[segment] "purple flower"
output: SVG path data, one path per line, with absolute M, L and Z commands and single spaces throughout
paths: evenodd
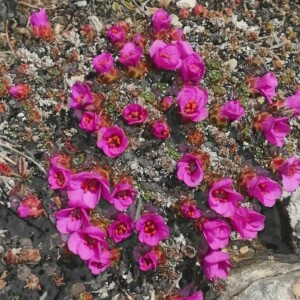
M 199 185 L 202 182 L 204 175 L 202 168 L 202 162 L 198 156 L 194 154 L 190 153 L 185 155 L 184 155 L 182 159 L 177 163 L 177 178 L 182 181 L 188 186 L 191 187 L 195 187 Z
M 286 117 L 277 118 L 273 117 L 268 117 L 262 124 L 262 131 L 264 135 L 268 142 L 276 146 L 281 147 L 283 146 L 285 142 L 284 140 L 286 136 L 290 133 L 291 129 L 287 122 L 288 122 L 288 118 Z
M 109 183 L 107 179 L 96 173 L 80 172 L 70 178 L 67 188 L 67 192 L 69 199 L 69 206 L 74 207 L 78 207 L 94 209 L 102 196 L 106 200 L 110 199 L 110 194 Z
M 109 251 L 104 249 L 105 250 L 98 251 L 96 255 L 86 262 L 88 267 L 91 271 L 93 275 L 98 275 L 106 270 L 111 264 L 111 254 Z
M 184 83 L 187 83 L 198 84 L 200 80 L 204 77 L 205 71 L 205 67 L 204 63 L 202 59 L 198 54 L 194 53 L 192 53 L 183 60 L 180 70 L 180 73 L 183 79 Z
M 79 124 L 79 127 L 83 130 L 87 132 L 94 132 L 100 129 L 101 121 L 101 120 L 97 113 L 96 112 L 86 111 L 82 116 L 81 120 Z
M 180 40 L 176 43 L 178 51 L 179 49 L 181 59 L 184 59 L 193 54 L 194 52 L 191 46 L 187 41 Z
M 245 111 L 241 104 L 239 100 L 231 100 L 222 105 L 221 110 L 221 114 L 222 116 L 227 118 L 230 121 L 235 121 L 240 119 L 245 115 Z
M 206 219 L 202 224 L 202 231 L 205 238 L 210 248 L 214 250 L 221 249 L 227 246 L 231 234 L 231 230 L 229 226 L 226 222 L 219 219 L 216 219 L 212 220 Z
M 123 108 L 122 115 L 124 119 L 128 125 L 141 124 L 145 122 L 148 116 L 148 114 L 147 110 L 140 105 L 141 104 L 132 103 Z
M 217 278 L 223 279 L 227 277 L 228 276 L 228 272 L 229 270 L 232 266 L 229 260 L 229 254 L 223 252 L 217 251 L 210 251 L 209 254 L 204 257 L 203 261 L 203 265 L 205 277 L 212 281 L 213 282 L 215 282 Z
M 58 231 L 63 234 L 69 234 L 80 229 L 82 227 L 87 227 L 89 224 L 89 218 L 87 213 L 85 209 L 83 209 L 80 207 L 71 207 L 73 208 L 69 208 L 63 209 L 55 213 L 56 221 L 56 226 Z
M 72 95 L 70 103 L 70 107 L 73 109 L 83 108 L 85 106 L 93 103 L 92 95 L 89 87 L 87 84 L 79 83 L 81 82 L 76 82 L 72 87 Z
M 166 111 L 173 105 L 174 101 L 173 97 L 169 96 L 167 96 L 163 98 L 160 102 L 160 109 L 165 112 Z
M 180 57 L 180 53 L 176 45 L 177 44 L 167 44 L 160 40 L 155 40 L 151 46 L 150 49 L 150 55 L 153 61 L 157 68 L 167 70 L 175 70 L 179 68 L 180 68 L 182 61 Z
M 276 96 L 276 92 L 275 90 L 278 85 L 278 82 L 275 74 L 270 72 L 259 78 L 256 78 L 254 84 L 254 88 L 262 95 L 268 99 L 269 104 L 272 104 L 272 99 L 270 98 Z
M 171 18 L 169 14 L 164 10 L 162 9 L 158 9 L 154 14 L 152 17 L 152 25 L 154 29 L 158 32 L 163 30 L 167 30 L 170 28 L 171 22 Z
M 169 138 L 170 134 L 170 128 L 164 120 L 158 119 L 160 120 L 153 121 L 151 124 L 151 131 L 152 135 L 159 139 L 164 140 L 168 138 Z
M 22 83 L 14 86 L 10 86 L 9 91 L 12 97 L 18 100 L 24 100 L 28 99 L 30 91 L 30 87 L 26 84 L 22 84 Z
M 93 58 L 93 62 L 92 63 L 94 68 L 99 74 L 103 75 L 111 72 L 114 68 L 114 60 L 111 53 L 106 53 L 106 52 Z
M 128 138 L 127 138 L 123 129 L 118 126 L 113 126 L 111 127 L 102 127 L 98 132 L 98 136 L 97 145 L 107 156 L 111 158 L 115 158 L 121 155 L 126 149 L 128 145 Z
M 196 202 L 190 199 L 183 199 L 182 201 L 181 199 L 178 205 L 179 206 L 179 210 L 182 216 L 189 219 L 197 219 L 201 217 L 201 213 L 199 209 L 196 206 Z
M 118 214 L 115 218 L 115 219 L 109 227 L 108 230 L 110 238 L 116 243 L 118 243 L 130 237 L 134 229 L 134 224 L 132 220 L 128 215 L 124 214 Z
M 250 197 L 251 196 L 257 198 L 264 206 L 268 207 L 272 207 L 274 206 L 277 199 L 279 199 L 282 193 L 282 190 L 279 184 L 276 182 L 267 177 L 259 176 L 257 176 L 247 181 L 247 191 Z
M 178 93 L 177 97 L 179 108 L 179 112 L 183 120 L 184 121 L 189 120 L 187 121 L 198 122 L 204 120 L 208 115 L 208 110 L 204 107 L 207 103 L 208 99 L 208 93 L 204 90 L 197 87 L 191 86 L 186 86 Z
M 142 48 L 138 47 L 133 43 L 131 42 L 127 42 L 123 47 L 120 52 L 120 55 L 119 60 L 123 65 L 128 66 L 135 66 L 139 62 L 143 52 Z
M 291 192 L 295 191 L 298 188 L 300 184 L 300 159 L 296 156 L 294 155 L 291 157 L 282 164 L 278 169 L 278 171 L 281 177 L 283 187 L 284 187 L 286 191 Z
M 219 214 L 224 217 L 230 217 L 236 212 L 237 206 L 239 202 L 244 200 L 243 196 L 232 189 L 233 181 L 229 178 L 224 178 L 213 184 L 213 185 L 209 192 L 208 199 L 208 203 L 211 209 L 212 209 Z
M 232 217 L 232 224 L 234 228 L 239 234 L 243 240 L 256 238 L 258 231 L 260 231 L 264 229 L 265 216 L 259 213 L 249 209 L 245 207 L 241 207 L 236 210 L 234 215 Z
M 117 183 L 113 192 L 111 195 L 111 197 L 108 201 L 112 204 L 113 204 L 116 209 L 120 211 L 122 211 L 126 210 L 129 206 L 133 204 L 135 200 L 135 198 L 138 193 L 129 183 L 125 182 L 120 182 L 118 183 Z
M 40 200 L 34 195 L 28 195 L 27 197 L 22 200 L 17 210 L 18 216 L 21 218 L 37 218 L 44 214 L 44 209 L 41 200 Z
M 71 234 L 67 242 L 68 248 L 72 253 L 79 255 L 82 260 L 88 260 L 92 259 L 98 255 L 99 251 L 107 250 L 108 245 L 105 239 L 106 238 L 106 234 L 103 230 L 96 226 L 90 226 L 83 229 L 80 229 L 72 233 Z
M 32 13 L 30 17 L 30 22 L 35 36 L 43 39 L 47 39 L 52 38 L 53 34 L 51 27 L 51 25 L 48 20 L 47 16 L 46 11 L 45 9 L 42 9 L 38 12 Z
M 300 115 L 300 90 L 298 90 L 295 94 L 287 98 L 286 99 L 285 103 L 288 108 L 292 109 L 294 113 L 294 117 L 299 117 Z
M 156 268 L 158 264 L 158 258 L 155 253 L 155 252 L 151 250 L 143 254 L 139 259 L 139 268 L 143 271 L 148 271 L 152 269 L 156 269 Z
M 144 48 L 147 41 L 146 37 L 142 34 L 135 34 L 132 39 L 135 45 L 140 48 Z
M 67 185 L 71 176 L 71 172 L 68 170 L 62 167 L 57 166 L 51 166 L 49 170 L 48 179 L 48 183 L 50 184 L 50 188 L 54 190 L 54 189 L 58 189 L 60 190 L 66 188 Z
M 123 42 L 125 37 L 125 33 L 122 27 L 118 25 L 112 25 L 109 29 L 107 35 L 110 40 L 114 43 L 118 43 Z
M 165 223 L 163 217 L 157 214 L 153 213 L 144 213 L 135 224 L 135 228 L 139 233 L 138 237 L 140 242 L 146 244 L 150 246 L 157 246 L 160 241 L 166 239 L 168 239 L 170 233 L 169 232 L 169 228 Z

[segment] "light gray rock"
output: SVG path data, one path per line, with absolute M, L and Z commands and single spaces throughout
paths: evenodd
M 226 282 L 226 292 L 218 298 L 221 300 L 247 300 L 251 299 L 260 300 L 291 300 L 300 299 L 300 262 L 292 263 L 285 263 L 269 259 L 263 261 L 254 263 L 251 265 L 233 271 Z
M 300 188 L 299 188 L 294 192 L 292 193 L 289 204 L 287 207 L 288 215 L 289 213 L 290 223 L 291 227 L 293 231 L 292 234 L 292 239 L 294 247 L 295 252 L 299 257 L 300 255 Z

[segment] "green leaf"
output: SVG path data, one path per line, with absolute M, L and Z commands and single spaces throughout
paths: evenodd
M 130 10 L 134 10 L 135 9 L 134 5 L 130 2 L 129 1 L 121 0 L 122 4 L 128 9 Z

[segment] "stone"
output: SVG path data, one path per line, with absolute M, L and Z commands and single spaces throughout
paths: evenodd
M 176 2 L 177 7 L 182 8 L 194 8 L 196 5 L 196 0 L 181 0 Z
M 233 269 L 230 274 L 226 282 L 226 292 L 220 296 L 218 300 L 247 300 L 251 299 L 260 300 L 294 300 L 300 292 L 300 264 L 299 260 L 294 263 L 287 263 L 271 259 L 264 259 L 261 261 L 256 261 L 250 265 L 246 265 L 242 268 Z M 285 255 L 288 256 L 293 256 L 293 260 L 295 255 Z M 288 259 L 283 259 L 283 261 L 288 261 Z
M 295 252 L 299 257 L 300 255 L 300 205 L 300 188 L 299 188 L 291 194 L 289 203 L 287 207 L 287 211 L 289 215 L 290 223 L 292 230 L 292 240 Z
M 239 251 L 241 255 L 244 255 L 248 253 L 249 251 L 249 247 L 248 246 L 244 246 L 240 248 Z

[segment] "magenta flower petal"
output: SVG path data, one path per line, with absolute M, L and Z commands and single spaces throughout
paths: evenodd
M 152 58 L 153 58 L 157 51 L 160 49 L 164 48 L 167 44 L 161 40 L 155 40 L 151 46 L 149 50 L 150 56 Z
M 171 22 L 171 18 L 169 14 L 164 10 L 162 9 L 158 9 L 154 14 L 152 17 L 152 25 L 154 29 L 158 32 L 162 31 L 163 30 L 167 30 L 170 28 Z
M 221 110 L 221 115 L 225 117 L 230 121 L 235 121 L 240 119 L 245 115 L 245 111 L 241 104 L 239 100 L 231 100 L 222 105 Z
M 140 105 L 141 104 L 132 103 L 123 108 L 122 115 L 124 119 L 128 125 L 132 125 L 145 123 L 146 120 L 148 116 L 148 114 L 147 110 Z
M 224 178 L 215 183 L 212 187 L 209 192 L 208 201 L 209 207 L 219 214 L 224 217 L 230 217 L 236 212 L 237 206 L 239 202 L 244 200 L 243 196 L 232 189 L 233 181 L 229 178 Z
M 245 207 L 240 207 L 242 208 L 238 208 L 232 218 L 232 224 L 234 228 L 239 234 L 243 240 L 256 238 L 258 231 L 262 231 L 264 227 L 265 217 L 259 213 L 249 209 Z
M 162 47 L 162 43 L 161 41 L 157 41 L 155 42 L 154 42 L 150 49 L 150 55 L 154 63 L 158 69 L 171 70 L 177 70 L 181 65 L 182 61 L 180 57 L 180 53 L 176 45 L 174 44 L 167 44 L 166 46 Z
M 151 250 L 141 256 L 139 259 L 139 268 L 143 271 L 148 271 L 152 269 L 154 269 L 155 270 L 158 264 L 158 259 L 154 251 Z
M 203 222 L 202 228 L 203 234 L 208 243 L 209 247 L 214 250 L 221 249 L 227 246 L 231 233 L 231 231 L 229 225 L 225 222 L 221 220 L 217 219 L 213 220 L 207 220 Z
M 128 66 L 135 66 L 139 62 L 143 52 L 142 48 L 138 47 L 133 43 L 131 42 L 129 42 L 125 44 L 121 50 L 119 60 L 123 65 Z
M 152 213 L 147 213 L 142 215 L 138 221 L 136 222 L 135 227 L 136 229 L 139 233 L 138 237 L 140 242 L 144 243 L 150 246 L 157 246 L 157 245 L 161 240 L 166 239 L 169 237 L 169 229 L 160 215 Z
M 123 183 L 121 182 L 116 184 L 115 188 L 108 201 L 115 206 L 116 209 L 120 211 L 124 211 L 125 210 L 131 205 L 135 202 L 135 198 L 138 193 L 133 187 L 133 186 L 127 183 Z
M 294 114 L 294 117 L 299 117 L 300 115 L 300 90 L 298 90 L 295 94 L 289 97 L 287 97 L 285 103 L 286 107 L 287 107 L 293 110 Z
M 300 185 L 300 159 L 296 156 L 292 156 L 281 165 L 278 169 L 278 171 L 281 177 L 283 186 L 286 191 L 291 192 L 295 191 Z
M 177 164 L 177 178 L 182 181 L 188 186 L 191 187 L 195 187 L 199 185 L 202 182 L 204 175 L 202 168 L 202 163 L 200 159 L 195 155 L 191 153 L 190 154 L 186 154 Z
M 124 214 L 118 214 L 115 218 L 114 222 L 109 226 L 108 230 L 110 238 L 112 238 L 115 243 L 118 243 L 130 237 L 134 229 L 134 224 L 132 220 L 128 215 Z
M 77 207 L 78 206 L 84 208 L 89 208 L 94 209 L 100 200 L 101 196 L 106 200 L 110 197 L 108 180 L 96 173 L 82 172 L 71 177 L 67 187 L 67 192 L 69 199 L 69 206 Z
M 263 205 L 267 207 L 271 207 L 275 205 L 276 200 L 279 199 L 282 193 L 282 189 L 278 183 L 272 180 L 267 177 L 259 176 L 257 176 L 252 179 L 247 181 L 247 191 L 250 197 L 251 196 L 257 198 Z
M 204 107 L 207 103 L 208 99 L 208 93 L 204 90 L 197 87 L 191 86 L 186 86 L 178 93 L 177 97 L 179 109 L 179 112 L 183 120 L 183 121 L 187 121 L 198 122 L 208 117 L 208 110 Z
M 70 104 L 69 104 L 72 109 L 77 109 L 82 108 L 85 106 L 93 103 L 92 95 L 89 87 L 87 84 L 79 83 L 81 82 L 76 82 L 72 87 L 72 95 L 71 99 Z
M 104 53 L 93 58 L 93 66 L 96 71 L 100 74 L 103 75 L 111 72 L 114 68 L 114 60 L 111 53 L 104 52 Z
M 151 131 L 152 135 L 159 139 L 164 140 L 166 140 L 170 135 L 170 128 L 167 123 L 163 120 L 159 119 L 160 120 L 156 120 L 151 123 Z
M 285 142 L 284 140 L 286 136 L 290 133 L 291 129 L 289 125 L 287 123 L 289 118 L 285 117 L 279 118 L 272 117 L 270 117 L 262 123 L 263 126 L 262 131 L 265 137 L 268 141 L 270 143 L 276 146 L 281 147 L 283 146 Z
M 179 51 L 181 59 L 184 59 L 193 54 L 194 52 L 191 46 L 188 41 L 178 40 L 176 44 L 177 48 Z
M 123 42 L 125 38 L 125 34 L 124 30 L 121 26 L 117 25 L 112 25 L 109 29 L 107 35 L 110 40 L 114 43 L 118 43 Z
M 202 59 L 198 54 L 194 53 L 192 53 L 183 60 L 180 70 L 180 73 L 185 84 L 186 83 L 198 84 L 200 80 L 204 77 L 205 71 L 205 67 L 204 63 Z
M 125 134 L 125 133 L 121 127 L 117 126 L 113 126 L 108 128 L 104 128 L 104 127 L 99 130 L 98 135 L 97 145 L 108 157 L 115 158 L 121 155 L 126 149 L 128 145 L 128 139 Z
M 223 252 L 215 251 L 210 251 L 209 254 L 204 257 L 203 262 L 204 273 L 207 279 L 212 280 L 210 281 L 215 282 L 217 278 L 223 279 L 227 277 L 228 276 L 228 272 L 229 270 L 232 266 L 229 260 L 229 254 Z
M 275 90 L 278 85 L 278 80 L 276 79 L 276 75 L 273 73 L 268 73 L 263 76 L 259 78 L 256 78 L 254 85 L 254 88 L 262 95 L 267 99 L 270 104 L 272 104 L 272 97 L 276 96 L 276 92 Z

